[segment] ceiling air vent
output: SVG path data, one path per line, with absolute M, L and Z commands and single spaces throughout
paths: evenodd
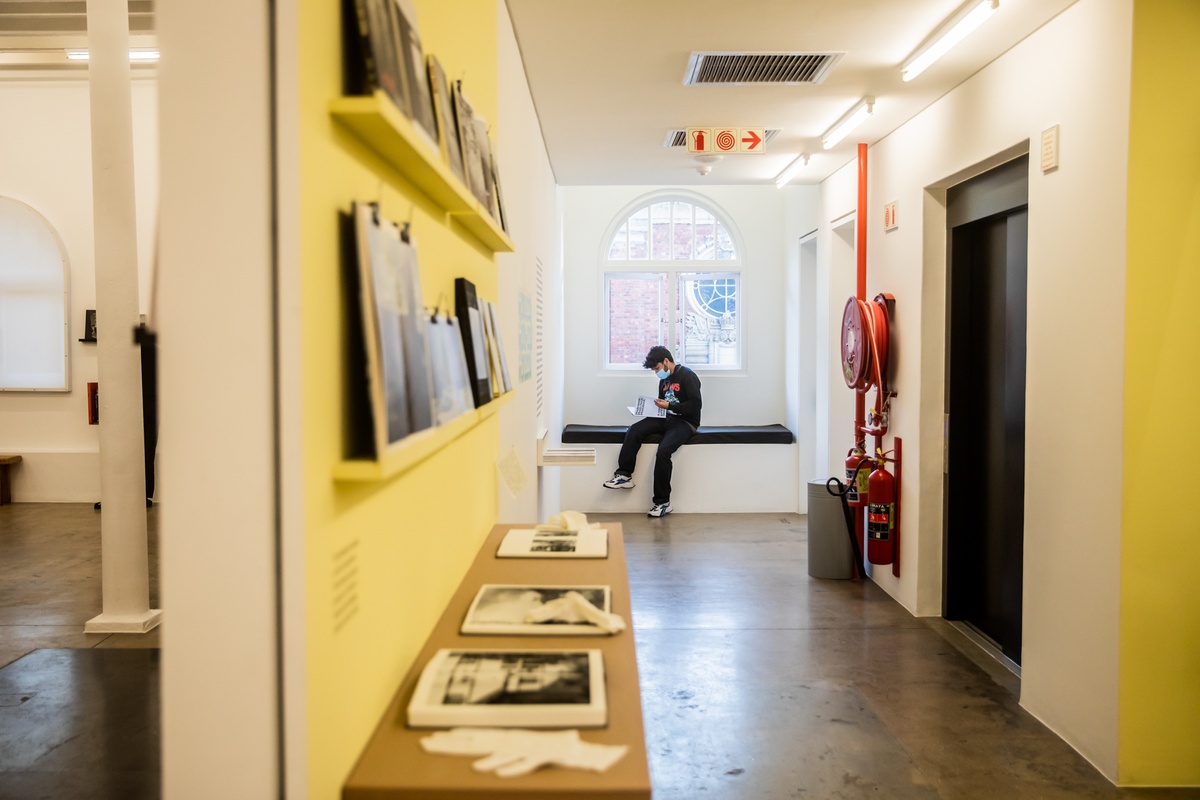
M 796 84 L 819 84 L 826 78 L 833 67 L 841 58 L 844 53 L 804 53 L 786 52 L 764 53 L 706 53 L 692 52 L 684 81 L 684 85 Z
M 663 144 L 663 148 L 682 147 L 687 146 L 686 129 L 676 129 L 668 131 L 664 139 Z M 769 144 L 781 131 L 781 129 L 766 129 L 765 134 L 764 143 Z

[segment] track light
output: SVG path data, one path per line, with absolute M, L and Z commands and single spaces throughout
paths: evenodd
M 915 53 L 902 67 L 902 81 L 910 81 L 926 69 L 977 28 L 998 9 L 999 0 L 972 0 L 954 15 L 943 23 L 926 45 Z
M 158 50 L 154 49 L 138 48 L 129 51 L 129 58 L 131 62 L 142 62 L 155 61 L 159 60 L 160 55 Z M 89 61 L 89 51 L 85 49 L 81 50 L 66 50 L 66 55 L 69 61 Z
M 875 97 L 864 97 L 851 111 L 822 136 L 823 149 L 831 149 L 856 127 L 864 121 L 873 111 Z
M 779 175 L 775 181 L 776 186 L 781 189 L 791 181 L 800 170 L 808 164 L 809 158 L 809 154 L 801 154 L 788 165 Z

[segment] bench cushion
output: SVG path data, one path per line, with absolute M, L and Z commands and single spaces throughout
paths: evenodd
M 791 444 L 794 440 L 792 432 L 782 424 L 759 426 L 701 426 L 686 444 Z M 617 426 L 566 424 L 562 433 L 562 443 L 621 444 L 628 426 Z M 644 440 L 649 443 L 658 443 L 662 437 L 653 435 Z

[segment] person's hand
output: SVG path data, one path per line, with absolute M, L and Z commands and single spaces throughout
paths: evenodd
M 654 402 L 657 407 L 665 409 L 669 408 L 669 404 L 666 400 L 660 399 L 656 399 Z

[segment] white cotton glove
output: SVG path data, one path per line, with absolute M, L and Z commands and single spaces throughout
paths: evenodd
M 455 755 L 486 755 L 472 764 L 473 769 L 482 772 L 493 772 L 500 777 L 511 777 L 527 774 L 543 766 L 552 765 L 602 772 L 609 768 L 627 753 L 628 746 L 601 745 L 580 740 L 577 730 L 539 732 L 519 729 L 457 728 L 451 730 L 436 732 L 419 740 L 426 752 Z
M 591 603 L 582 595 L 575 591 L 570 591 L 561 597 L 533 608 L 527 612 L 524 619 L 525 623 L 539 623 L 551 620 L 557 620 L 569 623 L 578 623 L 585 622 L 595 625 L 608 633 L 616 633 L 625 629 L 626 624 L 622 617 L 602 610 Z
M 598 524 L 588 522 L 585 514 L 575 511 L 563 511 L 549 519 L 547 523 L 535 525 L 535 530 L 542 531 L 578 531 L 588 528 L 599 528 Z

